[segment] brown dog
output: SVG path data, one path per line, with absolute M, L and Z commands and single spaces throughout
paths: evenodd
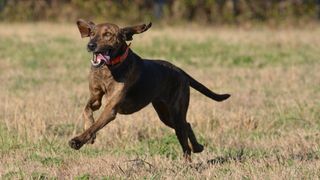
M 185 159 L 190 160 L 191 150 L 196 153 L 203 151 L 203 147 L 197 140 L 190 125 L 186 120 L 186 116 L 189 102 L 189 87 L 192 87 L 211 99 L 218 101 L 222 101 L 230 97 L 229 93 L 220 95 L 211 91 L 179 68 L 166 61 L 142 59 L 130 49 L 126 42 L 132 40 L 132 35 L 144 32 L 150 28 L 152 24 L 120 28 L 116 25 L 108 23 L 100 24 L 96 25 L 92 22 L 88 22 L 80 19 L 77 24 L 82 37 L 91 37 L 87 46 L 88 50 L 93 53 L 92 65 L 89 80 L 90 97 L 87 103 L 83 114 L 85 119 L 85 131 L 80 135 L 70 140 L 69 145 L 73 148 L 78 150 L 86 143 L 93 143 L 97 132 L 107 124 L 115 119 L 117 113 L 124 114 L 131 114 L 138 111 L 151 103 L 155 109 L 161 121 L 168 126 L 174 129 L 183 151 Z M 102 112 L 97 121 L 94 121 L 93 112 L 99 109 L 101 105 L 101 99 L 106 94 L 106 104 Z M 188 138 L 191 144 L 191 148 L 188 143 Z

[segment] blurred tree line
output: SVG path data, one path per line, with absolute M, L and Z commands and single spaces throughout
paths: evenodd
M 309 20 L 320 19 L 320 0 L 0 0 L 0 21 L 73 21 L 80 17 L 87 19 L 101 20 L 114 22 L 119 21 L 132 22 L 150 20 L 159 20 L 170 23 L 185 21 L 193 21 L 205 23 L 238 23 L 250 21 L 264 21 L 262 22 L 273 21 L 280 22 L 284 21 Z

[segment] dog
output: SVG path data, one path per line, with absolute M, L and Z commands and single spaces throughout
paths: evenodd
M 166 61 L 144 59 L 132 51 L 127 42 L 133 40 L 133 35 L 142 33 L 146 31 L 151 27 L 152 23 L 121 28 L 114 24 L 108 23 L 96 24 L 90 21 L 79 19 L 77 25 L 82 38 L 89 37 L 90 39 L 87 45 L 88 51 L 92 53 L 91 68 L 89 76 L 89 83 L 90 97 L 83 111 L 83 116 L 85 120 L 84 127 L 85 131 L 69 141 L 70 147 L 77 150 L 81 148 L 85 143 L 94 143 L 97 132 L 110 122 L 116 118 L 117 113 L 124 114 L 131 114 L 140 110 L 151 103 L 162 122 L 166 125 L 174 129 L 179 142 L 182 148 L 183 156 L 186 160 L 191 161 L 191 151 L 194 153 L 199 153 L 203 151 L 204 147 L 198 142 L 190 124 L 186 121 L 186 116 L 189 104 L 190 86 L 206 96 L 216 101 L 222 101 L 229 98 L 231 94 L 218 94 L 213 92 L 178 67 Z M 101 101 L 104 94 L 106 97 L 106 104 L 96 122 L 93 117 L 93 112 L 97 110 L 101 107 Z

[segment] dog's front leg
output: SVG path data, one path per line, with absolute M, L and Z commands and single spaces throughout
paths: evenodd
M 98 131 L 110 122 L 115 119 L 117 112 L 117 106 L 120 101 L 121 97 L 120 93 L 115 95 L 111 96 L 107 105 L 105 106 L 103 111 L 100 115 L 96 122 L 95 122 L 87 129 L 80 135 L 74 138 L 69 141 L 69 145 L 74 149 L 78 150 L 94 136 L 95 136 L 96 132 Z
M 86 130 L 93 125 L 94 121 L 93 114 L 94 111 L 98 110 L 101 106 L 101 101 L 103 94 L 102 92 L 92 92 L 88 101 L 83 112 L 84 126 L 84 130 Z M 93 144 L 96 137 L 95 133 L 90 140 L 89 139 L 88 143 Z

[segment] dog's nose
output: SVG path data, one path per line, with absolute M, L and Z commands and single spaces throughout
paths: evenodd
M 90 51 L 94 51 L 97 46 L 97 44 L 95 43 L 88 43 L 87 47 Z

